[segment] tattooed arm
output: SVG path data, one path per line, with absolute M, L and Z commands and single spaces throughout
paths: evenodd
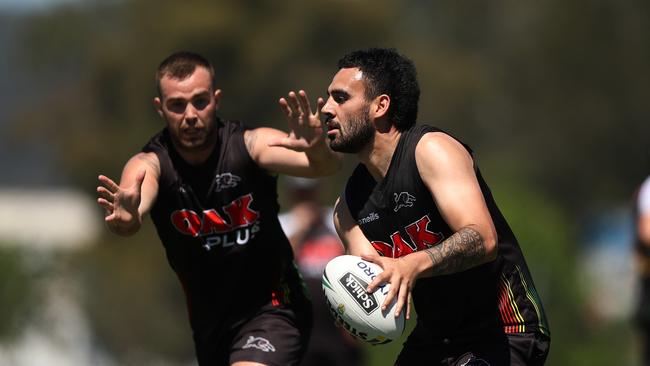
M 396 314 L 406 305 L 408 314 L 408 298 L 417 278 L 449 274 L 460 272 L 495 259 L 497 252 L 497 237 L 495 228 L 474 171 L 473 159 L 467 150 L 457 141 L 444 133 L 426 133 L 416 147 L 416 162 L 420 176 L 430 192 L 436 207 L 449 227 L 454 230 L 454 234 L 439 244 L 424 251 L 417 252 L 397 259 L 385 258 L 373 255 L 363 257 L 380 265 L 385 270 L 368 286 L 371 292 L 380 284 L 387 281 L 391 283 L 389 293 L 384 304 L 388 304 L 397 297 Z
M 424 271 L 423 275 L 431 276 L 449 274 L 465 270 L 473 267 L 484 262 L 486 258 L 486 248 L 480 233 L 471 227 L 462 228 L 440 244 L 424 251 L 428 256 L 433 267 L 428 271 Z
M 428 133 L 423 136 L 416 148 L 416 161 L 419 173 L 431 193 L 437 208 L 448 225 L 455 233 L 440 244 L 425 251 L 428 256 L 431 268 L 427 268 L 422 275 L 437 275 L 455 273 L 495 259 L 497 252 L 497 237 L 494 225 L 475 174 L 473 159 L 467 150 L 457 141 L 448 135 L 441 133 Z

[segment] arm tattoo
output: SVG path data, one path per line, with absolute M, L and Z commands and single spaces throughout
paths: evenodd
M 245 136 L 245 144 L 247 149 L 250 155 L 251 154 L 252 156 L 253 148 L 254 147 L 257 137 L 257 131 L 253 130 L 249 130 L 244 136 Z
M 429 256 L 433 264 L 432 273 L 434 276 L 460 272 L 475 266 L 481 263 L 486 253 L 486 249 L 484 241 L 479 233 L 475 230 L 469 227 L 462 228 L 440 244 L 425 251 Z

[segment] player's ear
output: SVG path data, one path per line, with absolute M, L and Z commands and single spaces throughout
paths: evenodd
M 391 127 L 391 121 L 388 120 L 388 113 L 391 101 L 390 97 L 386 94 L 381 94 L 375 98 L 372 102 L 370 106 L 369 117 L 371 121 L 373 121 L 375 129 L 381 133 L 384 133 L 389 131 Z
M 164 117 L 162 109 L 162 103 L 160 98 L 159 97 L 155 97 L 153 100 L 153 103 L 154 107 L 161 118 Z
M 222 93 L 221 89 L 216 89 L 214 92 L 215 109 L 217 109 L 218 110 L 220 102 L 221 95 Z
M 371 105 L 371 113 L 374 118 L 378 119 L 388 115 L 388 110 L 391 102 L 390 97 L 386 94 L 381 94 L 374 99 Z

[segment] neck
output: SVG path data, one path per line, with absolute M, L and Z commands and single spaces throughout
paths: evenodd
M 380 181 L 385 177 L 391 162 L 392 157 L 399 141 L 401 133 L 392 126 L 387 132 L 376 132 L 374 139 L 368 146 L 368 148 L 361 151 L 358 155 L 360 162 L 363 163 L 376 181 Z
M 209 146 L 200 150 L 195 150 L 189 151 L 186 149 L 179 148 L 178 146 L 175 146 L 176 149 L 181 158 L 191 165 L 199 165 L 207 161 L 214 147 L 214 143 Z
M 189 164 L 194 166 L 199 165 L 207 161 L 214 149 L 216 145 L 216 133 L 214 136 L 209 138 L 209 139 L 204 145 L 204 146 L 192 148 L 190 149 L 180 146 L 172 139 L 173 144 L 175 149 L 183 160 Z

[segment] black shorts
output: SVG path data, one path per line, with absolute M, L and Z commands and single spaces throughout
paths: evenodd
M 311 330 L 311 313 L 307 310 L 298 313 L 291 309 L 273 307 L 269 305 L 264 307 L 253 317 L 218 341 L 212 344 L 196 345 L 197 357 L 200 366 L 227 366 L 239 361 L 246 361 L 262 363 L 271 366 L 290 366 L 299 364 L 306 350 Z
M 492 334 L 471 340 L 463 340 L 445 339 L 435 340 L 423 336 L 423 332 L 416 327 L 407 340 L 395 364 L 397 366 L 433 365 L 456 366 L 543 366 L 548 354 L 551 339 L 542 334 L 536 333 L 526 333 L 508 334 L 502 333 Z

